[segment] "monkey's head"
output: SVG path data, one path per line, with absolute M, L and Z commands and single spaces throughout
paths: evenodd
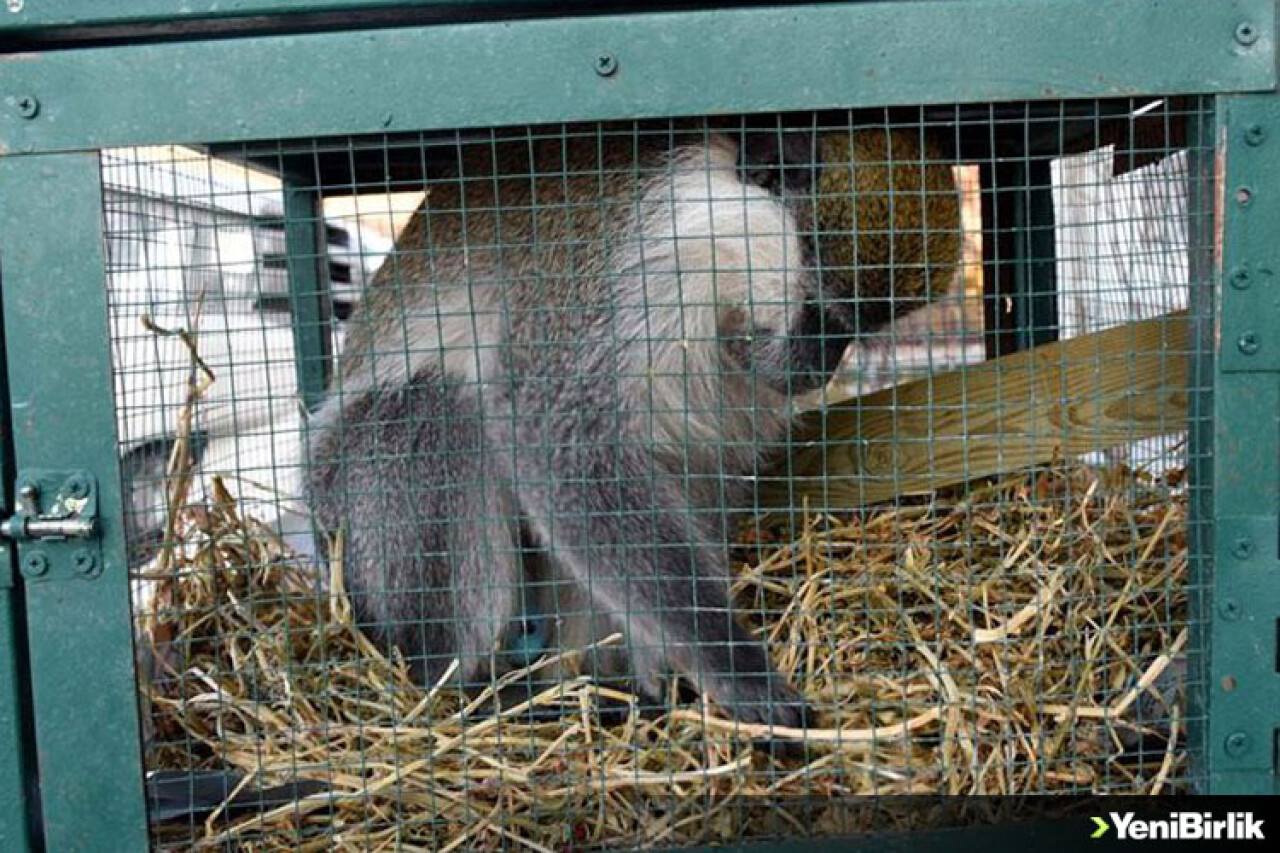
M 808 234 L 825 299 L 840 301 L 833 309 L 858 333 L 871 332 L 893 319 L 946 294 L 960 261 L 961 234 L 959 193 L 952 167 L 944 163 L 937 145 L 914 130 L 877 128 L 821 135 L 816 144 L 819 169 L 814 184 Z

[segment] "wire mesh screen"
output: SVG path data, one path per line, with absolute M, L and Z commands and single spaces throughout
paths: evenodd
M 1188 326 L 1211 309 L 1194 260 L 1210 213 L 1189 128 L 1205 117 L 1197 100 L 1054 103 L 470 131 L 449 134 L 271 143 L 215 153 L 169 147 L 104 153 L 112 333 L 154 840 L 163 849 L 596 849 L 854 833 L 872 824 L 855 806 L 905 794 L 1146 793 L 1193 788 L 1199 769 L 1187 750 L 1189 598 L 1199 583 L 1190 573 L 1188 410 L 1198 353 Z M 917 826 L 920 815 L 879 811 L 875 826 Z M 315 376 L 328 377 L 321 406 L 303 405 Z

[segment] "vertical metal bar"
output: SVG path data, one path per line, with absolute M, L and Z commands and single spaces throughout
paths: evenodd
M 993 144 L 989 160 L 980 166 L 982 193 L 982 220 L 984 224 L 983 244 L 985 293 L 983 302 L 985 338 L 988 358 L 997 358 L 1017 351 L 1017 346 L 1010 329 L 1015 317 L 1009 309 L 1009 303 L 1016 290 L 1012 260 L 1017 254 L 1014 210 L 1012 196 L 1007 187 L 1017 185 L 1016 164 L 998 164 L 994 162 L 996 148 Z
M 25 603 L 21 588 L 17 584 L 16 551 L 6 539 L 0 539 L 0 850 L 22 852 L 37 849 L 38 805 L 35 800 L 36 777 L 24 616 Z M 0 503 L 6 515 L 13 512 L 15 469 L 13 465 L 6 351 L 2 320 L 0 320 Z
M 4 274 L 3 307 L 7 345 L 15 463 L 22 469 L 75 466 L 92 472 L 98 481 L 102 567 L 98 577 L 39 581 L 26 584 L 27 625 L 44 831 L 49 850 L 144 850 L 147 836 L 126 558 L 107 320 L 100 161 L 94 152 L 0 158 L 0 259 Z M 55 542 L 40 545 L 52 562 L 69 557 L 70 545 Z
M 987 290 L 985 301 L 988 357 L 995 358 L 1054 341 L 1058 339 L 1053 206 L 1049 159 L 1041 158 L 1000 162 L 982 168 L 984 220 L 989 226 L 984 238 Z
M 1200 102 L 1201 110 L 1189 119 L 1188 210 L 1189 269 L 1190 349 L 1188 413 L 1189 425 L 1188 470 L 1189 489 L 1188 517 L 1188 622 L 1189 626 L 1187 695 L 1187 747 L 1190 777 L 1199 794 L 1206 792 L 1208 775 L 1209 646 L 1214 615 L 1209 588 L 1213 578 L 1214 513 L 1213 415 L 1217 297 L 1214 278 L 1215 201 L 1222 191 L 1218 184 L 1214 112 L 1206 109 L 1213 101 L 1207 98 Z
M 1021 169 L 1027 183 L 1018 200 L 1018 257 L 1016 262 L 1017 292 L 1015 298 L 1019 350 L 1028 349 L 1058 340 L 1058 317 L 1056 293 L 1056 254 L 1050 160 L 1046 157 L 1034 157 Z
M 1210 793 L 1272 794 L 1278 784 L 1274 741 L 1280 725 L 1280 678 L 1276 658 L 1276 625 L 1280 615 L 1280 312 L 1275 309 L 1280 281 L 1280 167 L 1280 95 L 1226 96 L 1218 100 L 1215 147 L 1222 160 L 1220 192 L 1221 217 L 1215 237 L 1222 250 L 1213 277 L 1221 295 L 1214 380 L 1212 461 L 1213 469 L 1213 524 L 1212 621 L 1205 703 Z
M 22 596 L 18 589 L 4 585 L 10 583 L 13 570 L 12 549 L 8 550 L 0 570 L 8 576 L 0 586 L 0 748 L 5 752 L 0 761 L 0 849 L 17 853 L 36 849 L 35 841 L 38 817 L 34 794 L 36 789 L 35 762 L 31 752 L 33 742 L 31 726 Z
M 325 398 L 331 369 L 332 333 L 326 226 L 323 215 L 321 195 L 314 179 L 308 179 L 290 169 L 282 177 L 284 188 L 285 234 L 291 313 L 298 387 L 303 402 L 309 412 L 315 410 Z

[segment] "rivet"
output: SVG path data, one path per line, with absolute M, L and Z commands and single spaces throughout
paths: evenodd
M 64 484 L 64 490 L 67 495 L 74 499 L 85 498 L 89 493 L 89 485 L 85 478 L 81 475 L 76 474 L 69 477 Z
M 1249 21 L 1242 21 L 1236 25 L 1234 36 L 1237 42 L 1244 46 L 1252 46 L 1258 39 L 1258 32 L 1256 27 Z
M 42 552 L 36 552 L 25 555 L 22 561 L 22 571 L 25 576 L 30 577 L 40 577 L 47 573 L 49 566 L 48 558 Z
M 616 57 L 613 54 L 603 53 L 596 57 L 595 64 L 595 70 L 598 75 L 602 77 L 608 77 L 616 73 L 618 65 Z
M 1250 558 L 1254 552 L 1254 542 L 1250 537 L 1242 535 L 1236 538 L 1233 544 L 1232 552 L 1235 557 L 1242 560 Z
M 1232 757 L 1240 757 L 1248 751 L 1250 746 L 1250 737 L 1244 732 L 1238 731 L 1229 735 L 1225 741 L 1225 749 L 1227 754 Z
M 1253 332 L 1245 332 L 1239 336 L 1237 343 L 1238 350 L 1244 355 L 1249 356 L 1255 355 L 1260 350 L 1260 342 L 1257 334 Z
M 97 567 L 97 563 L 96 558 L 92 552 L 86 549 L 82 549 L 75 552 L 72 559 L 74 568 L 76 572 L 84 576 L 88 576 L 93 574 Z
M 1219 603 L 1218 608 L 1219 612 L 1224 619 L 1228 621 L 1234 621 L 1239 619 L 1241 615 L 1241 609 L 1238 603 L 1232 599 L 1225 599 Z
M 25 119 L 32 119 L 36 117 L 40 110 L 40 101 L 33 95 L 19 95 L 14 102 L 19 116 Z
M 1265 128 L 1260 124 L 1255 123 L 1248 126 L 1244 132 L 1244 140 L 1246 144 L 1252 147 L 1260 146 L 1265 140 L 1266 136 Z

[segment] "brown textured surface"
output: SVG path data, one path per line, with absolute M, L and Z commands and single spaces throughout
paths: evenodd
M 961 244 L 960 199 L 952 167 L 944 161 L 938 147 L 917 131 L 873 128 L 823 136 L 820 157 L 824 165 L 818 181 L 817 228 L 818 261 L 826 281 L 837 281 L 836 292 L 855 292 L 864 303 L 858 312 L 871 329 L 946 293 L 959 261 Z

